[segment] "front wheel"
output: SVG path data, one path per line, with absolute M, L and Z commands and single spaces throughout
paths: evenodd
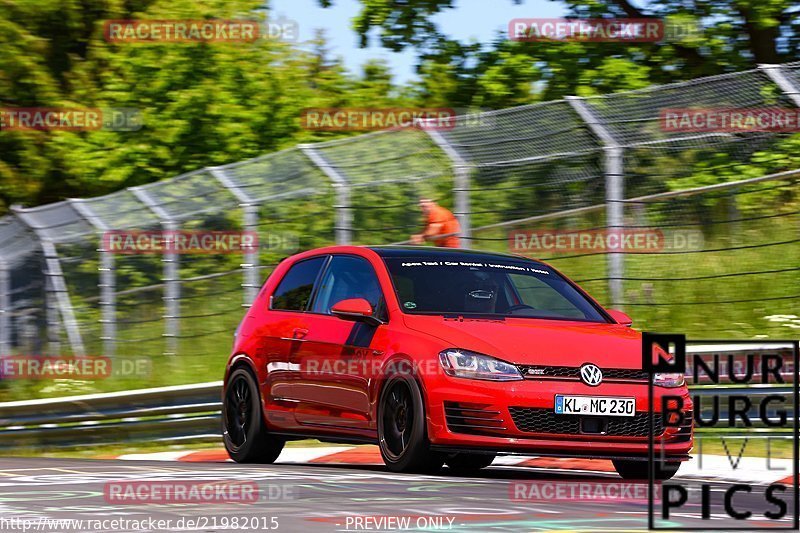
M 624 479 L 645 480 L 649 478 L 649 473 L 648 471 L 649 465 L 647 461 L 641 461 L 619 460 L 615 459 L 612 462 L 619 475 Z M 680 467 L 680 462 L 656 462 L 655 465 L 654 479 L 661 480 L 667 480 L 672 478 L 677 472 Z
M 426 429 L 426 421 L 424 404 L 419 386 L 413 377 L 403 374 L 397 374 L 388 378 L 382 390 L 378 407 L 378 432 L 380 453 L 389 471 L 399 472 L 435 473 L 442 467 L 444 458 L 441 454 L 431 451 Z
M 268 433 L 263 421 L 259 391 L 255 380 L 250 371 L 244 368 L 238 368 L 231 373 L 228 379 L 223 400 L 223 441 L 229 456 L 238 463 L 272 463 L 278 458 L 285 444 L 284 440 Z

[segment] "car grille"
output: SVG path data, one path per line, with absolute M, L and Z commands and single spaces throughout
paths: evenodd
M 514 407 L 508 408 L 515 425 L 521 432 L 576 435 L 585 433 L 612 436 L 637 437 L 647 437 L 649 433 L 648 417 L 647 413 L 639 413 L 632 417 L 586 417 L 579 415 L 562 415 L 554 413 L 551 409 Z M 588 432 L 582 430 L 582 421 L 585 418 L 603 421 L 603 431 L 594 431 Z M 660 415 L 656 414 L 654 418 L 654 434 L 657 436 L 662 434 L 664 430 Z
M 684 411 L 684 421 L 679 430 L 676 440 L 680 442 L 686 442 L 690 440 L 692 436 L 693 422 L 693 410 Z
M 580 380 L 580 367 L 554 366 L 528 365 L 517 365 L 518 371 L 527 379 L 543 379 Z M 634 369 L 614 369 L 602 368 L 603 377 L 603 381 L 648 382 L 648 375 L 646 371 Z
M 459 402 L 444 402 L 445 415 L 448 428 L 451 432 L 483 435 L 507 431 L 507 426 L 500 412 L 491 408 L 488 404 L 465 403 Z

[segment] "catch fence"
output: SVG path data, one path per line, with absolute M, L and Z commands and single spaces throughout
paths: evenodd
M 52 354 L 137 355 L 161 358 L 166 373 L 185 372 L 187 383 L 222 364 L 238 321 L 275 263 L 293 252 L 332 243 L 383 244 L 406 241 L 422 225 L 416 199 L 425 195 L 452 209 L 460 220 L 464 247 L 526 253 L 546 260 L 583 285 L 604 304 L 624 309 L 648 330 L 679 331 L 696 337 L 749 338 L 758 336 L 793 337 L 800 325 L 796 304 L 800 301 L 800 173 L 799 136 L 790 132 L 669 131 L 663 124 L 663 110 L 715 108 L 800 108 L 800 62 L 602 96 L 566 99 L 459 117 L 451 127 L 395 130 L 300 146 L 247 161 L 194 171 L 178 177 L 90 199 L 73 199 L 34 208 L 13 207 L 11 214 L 0 219 L 0 354 Z M 253 231 L 259 235 L 259 249 L 238 255 L 177 254 L 121 255 L 102 247 L 105 231 L 149 230 Z M 609 232 L 649 231 L 672 243 L 654 250 L 548 250 L 530 246 L 530 235 Z

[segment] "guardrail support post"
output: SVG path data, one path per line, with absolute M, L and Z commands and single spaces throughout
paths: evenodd
M 331 180 L 336 196 L 336 203 L 334 206 L 337 215 L 336 218 L 335 237 L 336 243 L 342 245 L 352 243 L 352 213 L 351 204 L 350 185 L 346 178 L 317 151 L 310 145 L 300 145 L 301 150 L 311 161 L 315 165 Z
M 582 98 L 567 95 L 566 100 L 596 136 L 600 139 L 604 146 L 605 160 L 604 164 L 606 181 L 605 187 L 606 217 L 606 228 L 621 229 L 624 225 L 624 153 L 621 146 L 585 103 Z M 620 306 L 623 300 L 624 255 L 619 253 L 608 253 L 607 258 L 609 304 Z
M 454 196 L 454 214 L 458 219 L 461 230 L 462 248 L 471 248 L 472 233 L 470 216 L 471 212 L 470 198 L 471 168 L 461 155 L 443 135 L 433 127 L 427 127 L 424 123 L 420 125 L 435 144 L 447 155 L 451 162 L 454 174 L 453 192 Z
M 0 260 L 0 356 L 6 356 L 11 354 L 11 322 L 10 318 L 11 312 L 11 284 L 9 268 L 5 261 Z

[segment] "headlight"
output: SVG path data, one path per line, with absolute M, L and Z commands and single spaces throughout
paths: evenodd
M 492 357 L 464 350 L 452 349 L 446 349 L 439 354 L 440 363 L 447 375 L 466 378 L 497 381 L 503 381 L 522 380 L 523 378 L 515 366 Z
M 674 388 L 682 386 L 685 384 L 684 374 L 680 373 L 655 373 L 653 379 L 654 386 L 655 385 L 668 388 Z

